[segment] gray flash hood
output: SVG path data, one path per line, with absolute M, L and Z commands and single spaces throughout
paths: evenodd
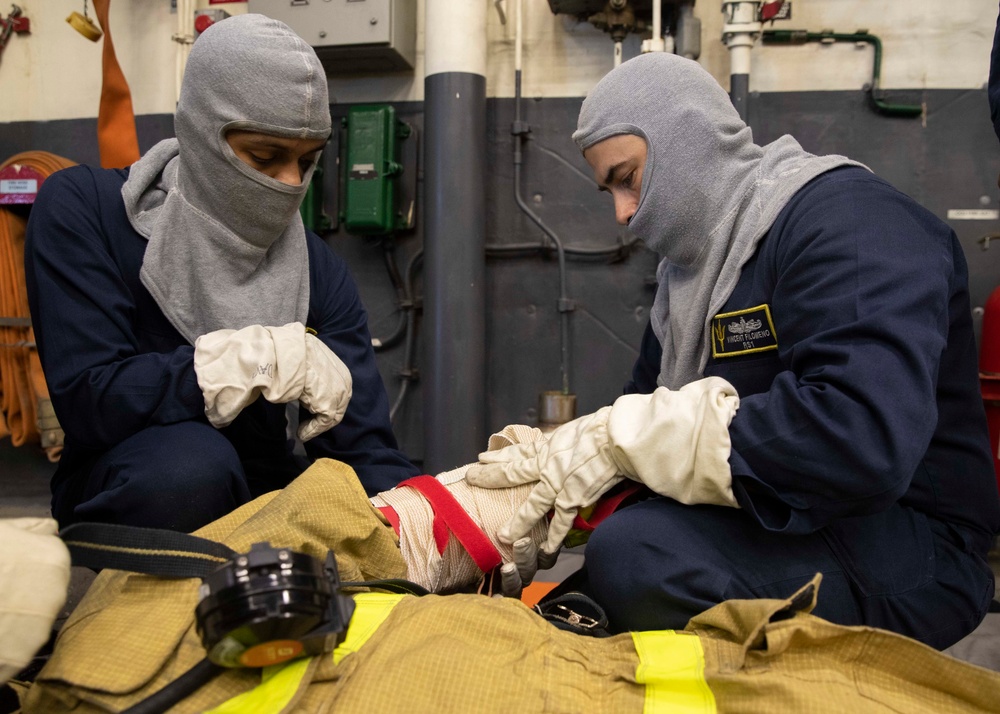
M 175 138 L 158 143 L 132 167 L 122 192 L 130 223 L 149 240 L 139 277 L 168 318 L 188 341 L 219 328 L 239 329 L 252 324 L 275 325 L 306 321 L 309 301 L 309 270 L 304 228 L 298 211 L 316 164 L 309 168 L 299 186 L 290 186 L 262 174 L 238 159 L 224 137 L 229 130 L 239 129 L 292 138 L 327 139 L 331 130 L 326 75 L 313 50 L 283 23 L 253 13 L 230 18 L 209 27 L 195 42 L 188 60 L 175 117 Z
M 786 135 L 766 146 L 758 147 L 721 86 L 698 63 L 671 54 L 651 53 L 628 60 L 605 76 L 584 100 L 573 139 L 582 150 L 614 135 L 633 134 L 646 140 L 647 152 L 638 207 L 628 228 L 662 257 L 657 270 L 658 287 L 651 313 L 652 327 L 664 351 L 658 384 L 675 389 L 702 377 L 710 350 L 709 325 L 734 290 L 743 267 L 784 206 L 800 188 L 820 174 L 843 165 L 863 166 L 842 156 L 817 157 L 804 151 L 792 137 Z

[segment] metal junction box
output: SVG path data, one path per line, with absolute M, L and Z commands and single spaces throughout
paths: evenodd
M 416 47 L 416 12 L 417 0 L 248 0 L 248 12 L 262 14 L 283 22 L 312 46 L 329 74 L 394 71 L 412 69 L 415 63 Z

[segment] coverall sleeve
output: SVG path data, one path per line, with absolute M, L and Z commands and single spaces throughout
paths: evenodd
M 193 370 L 193 347 L 186 345 L 165 353 L 141 353 L 134 327 L 136 304 L 110 248 L 117 237 L 107 234 L 101 200 L 109 197 L 98 192 L 93 174 L 86 167 L 76 167 L 55 173 L 44 182 L 34 203 L 26 232 L 25 268 L 29 302 L 38 350 L 56 414 L 64 431 L 82 446 L 104 450 L 149 426 L 204 418 L 204 401 Z
M 887 184 L 874 179 L 835 184 L 814 197 L 806 188 L 798 210 L 771 230 L 779 232 L 773 256 L 773 295 L 771 307 L 783 367 L 766 391 L 743 397 L 730 428 L 732 444 L 731 464 L 737 498 L 769 530 L 804 533 L 814 531 L 835 518 L 873 513 L 887 508 L 903 495 L 933 436 L 937 424 L 936 389 L 938 368 L 949 334 L 949 301 L 959 292 L 954 286 L 957 251 L 961 250 L 947 226 Z
M 316 235 L 310 235 L 310 260 L 317 268 L 311 271 L 311 306 L 308 326 L 316 330 L 319 338 L 342 359 L 352 374 L 353 394 L 343 419 L 336 427 L 305 443 L 306 453 L 313 458 L 328 457 L 349 464 L 356 472 L 367 493 L 373 495 L 393 487 L 401 481 L 418 474 L 418 470 L 398 449 L 389 419 L 388 397 L 377 366 L 367 322 L 367 314 L 361 302 L 356 285 L 344 260 L 336 255 Z

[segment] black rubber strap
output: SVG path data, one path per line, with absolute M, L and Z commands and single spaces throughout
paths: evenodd
M 341 582 L 339 587 L 347 589 L 360 588 L 364 587 L 373 589 L 382 590 L 398 594 L 422 596 L 430 594 L 428 590 L 417 584 L 407 580 L 395 578 L 393 579 L 383 579 L 363 581 L 357 581 Z
M 238 554 L 227 546 L 210 540 L 170 530 L 97 523 L 79 523 L 67 527 L 60 532 L 60 536 L 69 549 L 73 565 L 88 567 L 95 570 L 107 568 L 141 573 L 163 577 L 202 578 Z

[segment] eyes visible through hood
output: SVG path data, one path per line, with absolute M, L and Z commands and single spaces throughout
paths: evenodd
M 239 160 L 252 168 L 276 180 L 291 186 L 299 186 L 305 174 L 313 164 L 326 143 L 325 140 L 280 137 L 259 132 L 240 130 L 231 130 L 226 135 L 226 140 Z
M 598 142 L 585 150 L 583 154 L 594 173 L 594 178 L 600 190 L 611 193 L 614 203 L 616 219 L 619 224 L 627 225 L 639 206 L 641 194 L 643 174 L 647 157 L 647 146 L 644 138 L 633 134 L 618 134 Z

